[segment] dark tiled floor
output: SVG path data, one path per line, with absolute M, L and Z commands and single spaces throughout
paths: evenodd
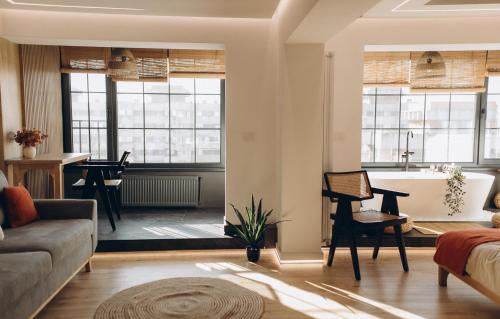
M 128 208 L 121 211 L 121 220 L 115 219 L 117 230 L 113 232 L 106 215 L 101 213 L 98 219 L 98 236 L 100 241 L 111 240 L 128 240 L 151 239 L 180 239 L 203 238 L 225 238 L 224 233 L 224 208 L 186 209 L 160 209 Z

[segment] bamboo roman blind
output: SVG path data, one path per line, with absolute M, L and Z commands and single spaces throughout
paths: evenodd
M 410 85 L 411 91 L 439 91 L 454 92 L 458 91 L 477 92 L 483 92 L 485 89 L 486 59 L 486 51 L 442 51 L 441 54 L 444 60 L 446 68 L 446 75 L 441 78 L 428 78 L 418 79 L 415 77 L 416 65 L 423 52 L 411 52 L 411 66 Z
M 379 87 L 390 86 L 395 86 L 399 87 L 410 86 L 411 91 L 417 92 L 421 91 L 446 92 L 460 91 L 475 92 L 483 92 L 485 89 L 484 85 L 486 75 L 500 74 L 500 51 L 440 51 L 446 66 L 446 76 L 442 78 L 417 79 L 415 75 L 417 61 L 424 52 L 365 52 L 364 59 L 364 73 L 363 82 L 365 86 L 375 86 Z
M 164 49 L 130 49 L 136 60 L 138 74 L 139 76 L 139 80 L 148 82 L 155 81 L 168 81 L 169 71 L 168 50 Z
M 199 76 L 208 77 L 218 77 L 223 78 L 225 74 L 225 70 L 224 51 L 220 50 L 183 50 L 171 49 L 169 52 L 170 71 L 172 77 L 195 77 Z
M 82 72 L 87 73 L 106 73 L 108 60 L 110 56 L 111 52 L 110 48 L 84 47 L 62 46 L 60 48 L 61 70 L 62 73 Z
M 488 51 L 487 56 L 486 68 L 487 76 L 489 76 L 496 75 L 496 76 L 500 75 L 500 51 Z
M 409 85 L 410 75 L 410 52 L 366 52 L 364 56 L 364 86 L 375 86 L 379 87 L 388 86 L 395 86 L 400 87 Z
M 155 49 L 131 49 L 137 63 L 138 76 L 141 81 L 166 81 L 170 77 L 212 77 L 225 78 L 225 70 L 224 51 L 218 50 L 205 50 Z M 107 65 L 111 52 L 110 48 L 82 47 L 71 47 L 65 46 L 61 48 L 61 72 L 66 73 L 107 73 Z

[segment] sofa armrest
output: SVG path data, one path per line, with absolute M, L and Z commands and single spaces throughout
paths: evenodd
M 97 244 L 97 204 L 96 200 L 90 199 L 80 200 L 82 199 L 35 199 L 34 203 L 41 220 L 62 219 L 90 219 L 94 225 L 92 238 L 94 251 Z

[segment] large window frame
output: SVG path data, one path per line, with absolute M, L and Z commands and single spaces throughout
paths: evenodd
M 476 93 L 476 105 L 474 121 L 473 162 L 454 162 L 458 165 L 468 168 L 500 168 L 500 159 L 485 159 L 485 132 L 487 112 L 488 94 L 487 90 L 483 93 Z M 398 148 L 400 152 L 398 152 L 398 162 L 376 162 L 374 157 L 372 162 L 362 162 L 362 167 L 367 168 L 400 168 L 405 165 L 400 153 L 403 147 L 400 145 L 401 141 L 401 136 L 398 141 Z M 428 167 L 433 164 L 452 163 L 450 162 L 425 162 L 425 158 L 423 156 L 422 161 L 414 162 L 410 161 L 410 167 L 418 167 L 416 168 Z M 412 129 L 401 128 L 401 100 L 404 95 L 401 91 L 399 95 L 400 99 L 399 120 L 398 128 L 393 128 L 399 132 Z M 487 78 L 485 87 L 488 88 L 488 80 Z M 421 130 L 425 133 L 425 127 L 417 130 Z M 362 128 L 362 134 L 365 129 L 367 128 Z M 368 94 L 363 93 L 363 97 Z M 377 130 L 374 126 L 373 131 Z M 424 144 L 421 148 L 425 149 Z M 409 151 L 412 151 L 411 146 Z
M 131 163 L 131 168 L 144 169 L 162 169 L 213 170 L 221 170 L 225 169 L 225 79 L 220 79 L 220 128 L 216 129 L 220 131 L 220 162 L 206 163 L 201 162 L 197 163 Z M 107 116 L 107 160 L 118 160 L 122 154 L 118 154 L 118 117 L 117 94 L 117 84 L 106 76 L 106 94 Z M 62 74 L 63 121 L 63 143 L 65 152 L 73 152 L 72 127 L 71 85 L 70 74 Z M 200 128 L 193 128 L 193 130 L 200 130 Z M 195 97 L 195 109 L 196 111 L 196 99 Z M 196 147 L 193 152 L 196 154 Z

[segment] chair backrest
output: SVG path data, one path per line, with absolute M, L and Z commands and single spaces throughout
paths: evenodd
M 324 174 L 325 181 L 328 191 L 334 192 L 340 194 L 348 195 L 358 197 L 362 200 L 368 199 L 372 199 L 374 197 L 372 192 L 371 187 L 368 176 L 366 171 L 362 170 L 363 171 L 339 172 L 328 172 Z
M 120 166 L 124 166 L 125 163 L 128 157 L 128 156 L 132 153 L 128 151 L 124 151 L 120 160 L 119 159 L 119 164 Z

